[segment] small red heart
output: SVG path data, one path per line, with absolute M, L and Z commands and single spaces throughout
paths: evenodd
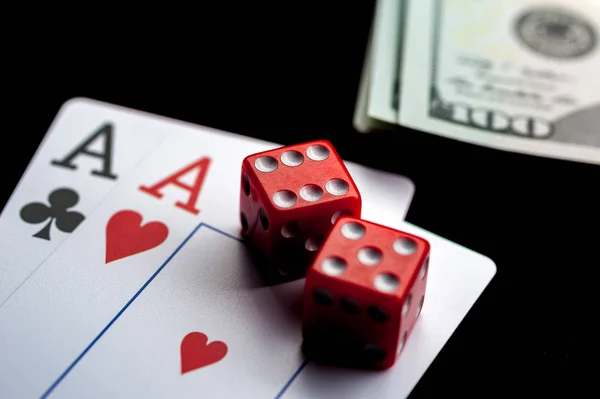
M 204 334 L 200 332 L 191 332 L 184 337 L 181 343 L 180 349 L 181 353 L 181 373 L 183 374 L 217 362 L 224 358 L 228 350 L 227 346 L 224 342 L 218 341 L 214 341 L 208 344 L 208 337 Z
M 140 213 L 130 210 L 116 212 L 109 220 L 106 227 L 106 255 L 105 262 L 107 263 L 140 253 L 153 248 L 161 244 L 168 237 L 168 228 L 164 223 L 156 221 L 141 225 L 143 219 Z

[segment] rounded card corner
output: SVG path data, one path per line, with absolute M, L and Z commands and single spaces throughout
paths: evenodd
M 61 106 L 58 113 L 61 114 L 66 112 L 72 108 L 76 108 L 82 105 L 86 106 L 90 104 L 94 101 L 93 100 L 89 98 L 81 96 L 77 96 L 69 99 L 64 102 Z

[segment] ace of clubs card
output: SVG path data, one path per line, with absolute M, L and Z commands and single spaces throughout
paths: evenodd
M 218 330 L 234 331 L 237 322 L 242 331 L 266 314 L 282 315 L 269 320 L 283 320 L 287 317 L 269 289 L 261 286 L 253 274 L 238 239 L 239 166 L 244 155 L 273 148 L 272 144 L 230 136 L 166 120 L 116 108 L 116 112 L 129 113 L 139 129 L 156 137 L 166 130 L 171 132 L 152 153 L 100 206 L 65 244 L 59 248 L 5 304 L 0 311 L 1 341 L 11 344 L 0 348 L 2 389 L 20 395 L 49 393 L 66 380 L 68 372 L 52 383 L 64 365 L 84 357 L 79 352 L 114 325 L 125 310 L 139 299 L 153 295 L 143 293 L 180 249 L 193 249 L 192 238 L 211 232 L 234 248 L 217 243 L 200 250 L 214 255 L 211 261 L 206 253 L 202 257 L 212 264 L 221 263 L 220 253 L 234 257 L 230 266 L 246 265 L 225 274 L 229 269 L 207 266 L 200 258 L 183 264 L 194 266 L 190 271 L 195 277 L 187 281 L 187 287 L 206 296 L 201 302 L 220 306 L 214 313 L 239 315 L 243 320 L 231 319 Z M 412 185 L 408 179 L 346 163 L 363 195 L 363 215 L 374 220 L 402 219 L 412 196 Z M 191 330 L 178 339 L 181 373 L 194 369 L 198 364 L 186 349 L 194 351 L 203 342 L 223 356 L 239 341 L 259 341 L 265 334 L 264 327 L 247 336 L 227 337 L 225 345 L 206 342 L 213 334 L 207 335 L 216 323 L 199 322 L 204 331 Z M 286 345 L 288 356 L 281 359 L 290 367 L 275 366 L 269 380 L 278 381 L 278 377 L 297 367 L 299 349 Z M 218 271 L 212 279 L 200 279 L 202 270 Z M 249 306 L 255 302 L 254 311 L 238 312 L 242 305 Z M 84 106 L 107 107 L 84 99 Z M 256 379 L 265 390 L 275 386 Z M 291 328 L 289 338 L 297 337 L 298 332 Z M 237 349 L 228 359 L 240 353 Z M 242 361 L 236 359 L 235 364 L 244 365 Z M 227 292 L 227 283 L 233 291 Z

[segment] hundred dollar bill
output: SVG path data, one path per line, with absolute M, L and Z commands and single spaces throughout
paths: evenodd
M 600 2 L 594 0 L 409 0 L 401 80 L 399 124 L 444 136 L 500 149 L 577 161 L 600 164 Z

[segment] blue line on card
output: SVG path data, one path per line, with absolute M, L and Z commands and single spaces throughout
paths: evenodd
M 207 224 L 203 224 L 203 226 L 207 228 L 223 235 L 227 237 L 237 241 L 242 242 L 243 240 L 237 237 L 216 228 L 212 226 Z
M 194 229 L 156 271 L 144 284 L 126 304 L 84 350 L 68 367 L 48 389 L 42 396 L 42 398 L 47 397 L 89 351 L 96 343 L 137 298 L 156 277 L 172 259 L 197 231 L 204 224 L 200 222 Z
M 42 395 L 41 398 L 47 398 L 65 378 L 83 358 L 100 339 L 149 285 L 192 237 L 203 226 L 228 238 L 241 242 L 242 240 L 239 238 L 212 226 L 200 222 L 192 231 L 146 282 L 142 286 L 107 325 L 103 329 L 80 354 Z M 274 399 L 279 399 L 308 363 L 304 362 L 289 379 Z
M 296 378 L 302 371 L 304 369 L 308 362 L 304 361 L 295 372 L 289 379 L 285 384 L 283 387 L 275 397 L 274 399 L 280 399 L 282 396 L 287 390 Z

